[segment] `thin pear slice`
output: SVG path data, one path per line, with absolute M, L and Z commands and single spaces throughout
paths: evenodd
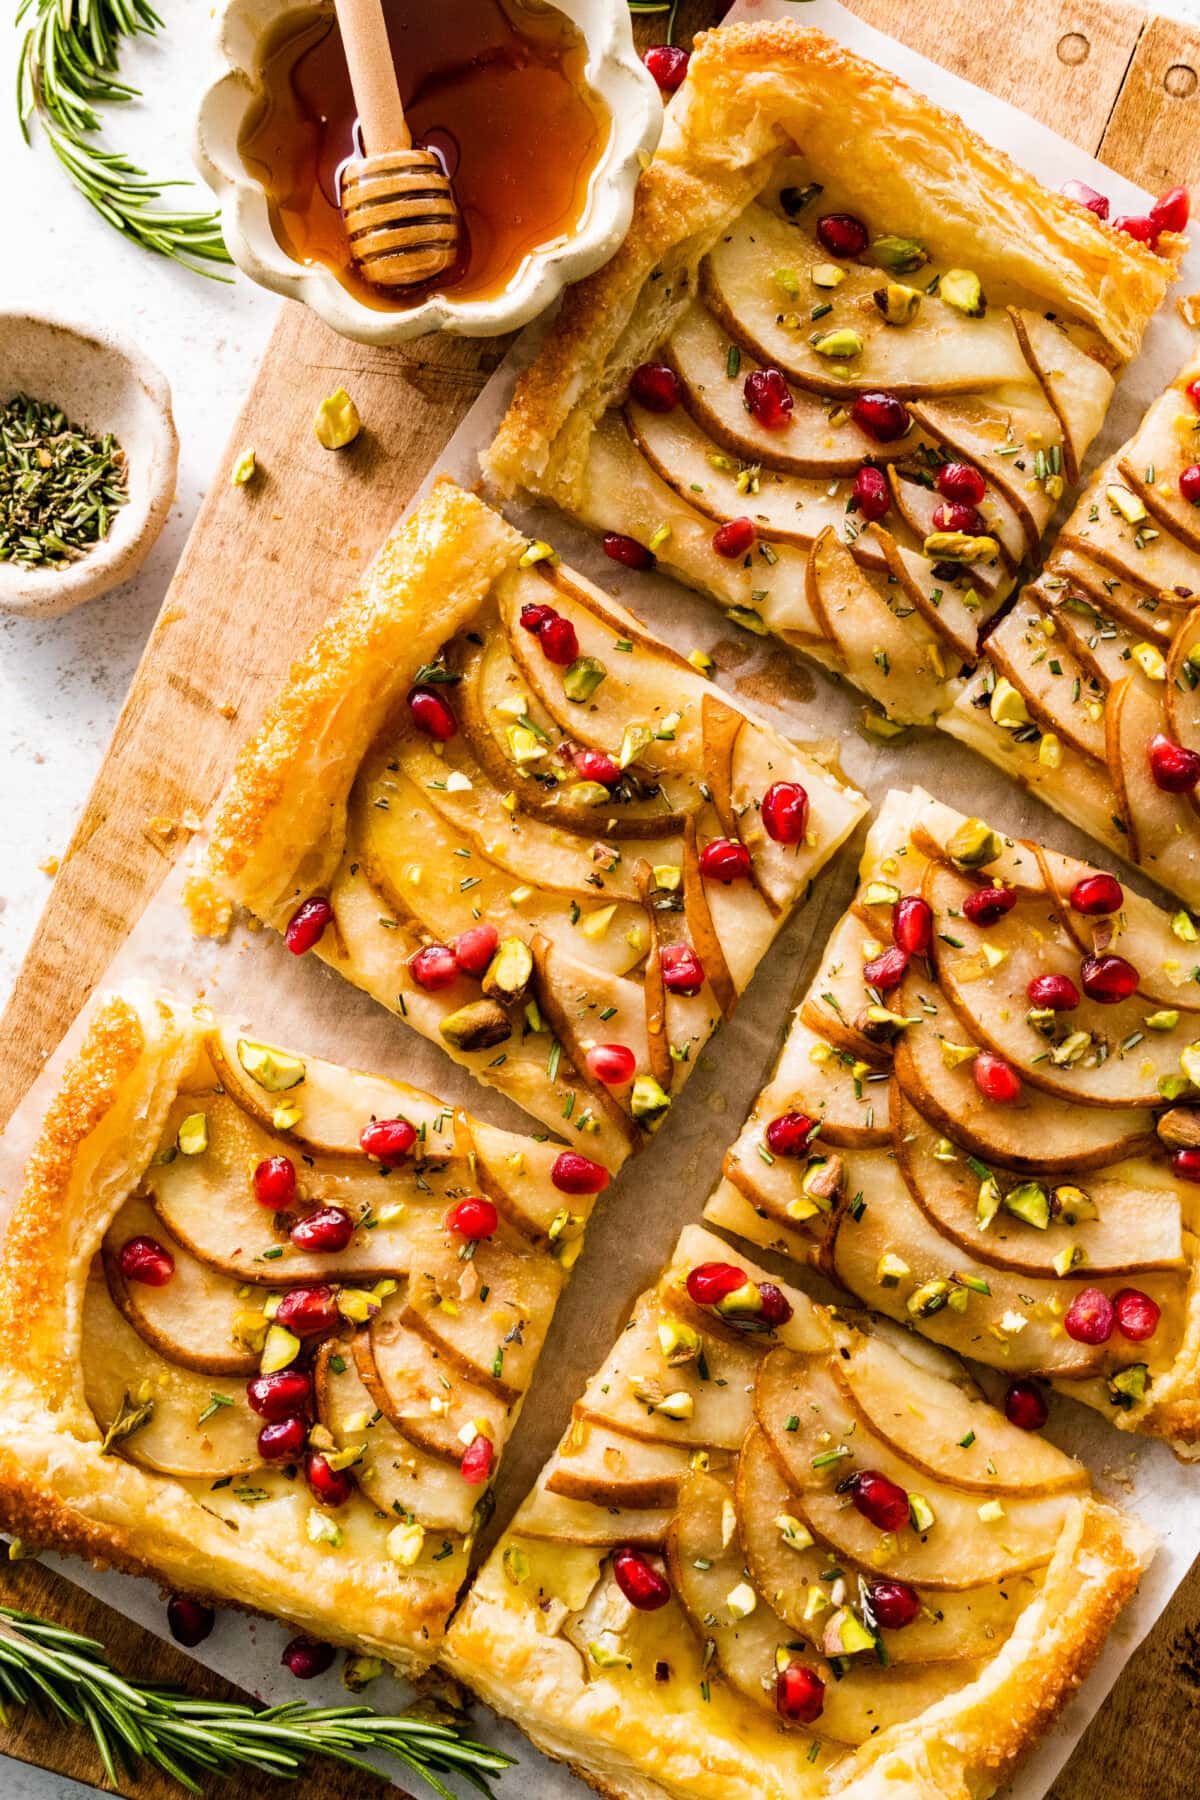
M 936 638 L 907 602 L 907 617 L 900 617 L 888 600 L 893 597 L 895 606 L 905 609 L 905 596 L 891 587 L 881 588 L 862 570 L 849 550 L 828 530 L 820 536 L 808 554 L 809 601 L 826 637 L 834 644 L 851 679 L 880 704 L 888 715 L 906 723 L 929 723 L 946 704 L 945 672 Z
M 564 1279 L 561 1265 L 549 1257 L 519 1250 L 500 1234 L 478 1243 L 473 1255 L 464 1259 L 460 1240 L 441 1227 L 429 1225 L 414 1240 L 413 1260 L 401 1318 L 404 1323 L 422 1332 L 470 1378 L 510 1403 L 517 1399 L 531 1380 Z
M 1062 923 L 1084 956 L 1103 948 L 1124 956 L 1139 972 L 1139 995 L 1166 1008 L 1200 1011 L 1200 983 L 1196 982 L 1196 953 L 1172 930 L 1172 916 L 1128 886 L 1122 887 L 1123 903 L 1118 914 L 1105 918 L 1089 918 L 1073 910 L 1069 898 L 1078 881 L 1102 872 L 1082 860 L 1039 847 L 1037 852 Z
M 169 1360 L 202 1373 L 249 1376 L 257 1372 L 259 1357 L 238 1337 L 238 1317 L 252 1308 L 252 1301 L 242 1297 L 244 1285 L 199 1261 L 167 1233 L 146 1198 L 135 1195 L 121 1208 L 104 1239 L 102 1250 L 105 1273 L 112 1299 L 140 1336 Z M 123 1279 L 120 1264 L 121 1250 L 131 1237 L 148 1236 L 161 1242 L 174 1258 L 174 1271 L 169 1282 L 161 1288 Z
M 1026 544 L 1023 526 L 1005 498 L 994 489 L 979 505 L 984 533 L 999 542 L 1001 556 L 981 565 L 972 565 L 966 572 L 968 576 L 981 577 L 988 592 L 1016 568 L 1025 554 Z M 914 474 L 908 464 L 903 471 L 894 464 L 887 471 L 895 506 L 920 544 L 940 528 L 934 516 L 944 503 L 927 469 Z
M 1039 580 L 1043 589 L 1055 589 L 1069 599 L 1074 596 L 1091 601 L 1101 614 L 1119 622 L 1139 638 L 1166 645 L 1176 628 L 1185 602 L 1175 596 L 1162 593 L 1149 582 L 1144 585 L 1089 555 L 1087 543 L 1074 535 L 1075 522 L 1091 509 L 1090 489 L 1056 540 L 1052 561 Z
M 1062 640 L 1084 668 L 1108 687 L 1129 673 L 1133 649 L 1148 639 L 1147 629 L 1134 630 L 1110 613 L 1102 610 L 1078 588 L 1071 587 L 1053 574 L 1052 566 L 1029 588 L 1048 617 L 1052 619 Z
M 399 1295 L 389 1298 L 370 1325 L 357 1332 L 347 1355 L 365 1392 L 399 1434 L 434 1457 L 459 1465 L 467 1439 L 460 1435 L 465 1427 L 483 1425 L 498 1450 L 507 1436 L 509 1406 L 492 1391 L 471 1381 L 426 1336 L 405 1326 L 402 1317 L 403 1301 Z
M 1135 436 L 1119 456 L 1118 467 L 1121 479 L 1142 501 L 1159 524 L 1195 553 L 1196 592 L 1200 594 L 1200 517 L 1195 506 L 1180 493 L 1179 474 L 1196 460 L 1195 409 L 1177 389 L 1169 390 L 1150 407 Z
M 742 1166 L 752 1156 L 764 1170 L 772 1168 L 756 1153 L 756 1146 L 763 1141 L 764 1125 L 783 1112 L 799 1111 L 821 1123 L 817 1151 L 827 1146 L 867 1147 L 884 1143 L 888 1140 L 886 1089 L 878 1079 L 878 1071 L 868 1069 L 849 1052 L 839 1050 L 797 1015 L 791 1026 L 773 1076 L 756 1101 L 750 1121 L 727 1158 Z M 775 1169 L 788 1161 L 777 1159 Z
M 920 797 L 919 811 L 909 827 L 910 842 L 923 856 L 935 861 L 954 863 L 951 851 L 955 838 L 966 821 L 960 812 L 934 799 L 922 790 L 915 790 Z M 1020 894 L 1044 893 L 1044 881 L 1036 858 L 1029 846 L 1017 839 L 996 833 L 997 854 L 981 866 L 988 880 L 1012 888 Z M 904 891 L 920 891 L 919 879 L 911 888 L 906 887 Z
M 986 654 L 999 675 L 1004 676 L 1024 699 L 1029 716 L 1055 732 L 1078 751 L 1101 763 L 1105 760 L 1104 689 L 1064 646 L 1049 620 L 1028 588 L 987 639 Z
M 481 1190 L 497 1205 L 502 1214 L 526 1236 L 538 1243 L 545 1241 L 556 1224 L 561 1231 L 562 1192 L 553 1185 L 552 1168 L 560 1152 L 558 1146 L 521 1137 L 459 1113 L 456 1119 L 457 1143 L 474 1160 L 475 1176 Z M 595 1202 L 594 1196 L 572 1196 L 572 1213 L 586 1218 Z
M 1200 605 L 1185 618 L 1174 640 L 1168 662 L 1164 692 L 1164 705 L 1169 735 L 1177 742 L 1194 751 L 1200 752 Z
M 885 552 L 888 570 L 923 620 L 947 646 L 950 653 L 965 662 L 973 662 L 978 654 L 978 635 L 997 610 L 1010 587 L 1010 576 L 997 560 L 961 567 L 956 580 L 933 575 L 934 564 L 926 556 L 917 554 L 884 533 L 879 540 Z
M 890 1061 L 889 1046 L 867 1039 L 859 1020 L 872 1001 L 863 977 L 867 937 L 860 919 L 848 912 L 835 928 L 826 945 L 820 969 L 814 977 L 800 1009 L 800 1018 L 807 1027 L 856 1059 L 876 1067 L 886 1067 Z
M 516 1515 L 509 1530 L 516 1535 L 568 1545 L 604 1547 L 622 1545 L 638 1548 L 657 1549 L 665 1542 L 672 1516 L 672 1508 L 619 1509 L 572 1498 L 550 1491 L 544 1474 Z
M 1141 590 L 1164 596 L 1167 604 L 1178 604 L 1192 599 L 1197 591 L 1197 560 L 1195 551 L 1180 543 L 1170 532 L 1159 528 L 1137 503 L 1137 497 L 1123 484 L 1117 464 L 1109 463 L 1096 474 L 1065 528 L 1060 543 L 1078 549 L 1109 573 L 1128 580 Z
M 124 1318 L 111 1297 L 98 1257 L 86 1283 L 80 1334 L 80 1352 L 85 1393 L 101 1434 L 115 1430 L 112 1448 L 137 1463 L 167 1475 L 212 1479 L 243 1474 L 260 1465 L 257 1443 L 260 1422 L 247 1406 L 244 1379 L 199 1373 L 168 1360 L 142 1338 Z M 148 1409 L 146 1421 L 124 1433 L 118 1421 L 131 1419 L 142 1405 Z
M 1028 470 L 1037 448 L 1047 451 L 1062 440 L 1058 419 L 1040 389 L 1026 385 L 987 393 L 914 401 L 909 409 L 915 421 L 955 459 L 973 462 L 1011 508 L 1023 527 L 1027 552 L 1037 554 L 1042 534 L 1056 506 L 1052 498 L 1038 485 L 1028 488 Z
M 1081 463 L 1103 420 L 1113 393 L 1114 378 L 1107 370 L 1074 343 L 1060 327 L 1043 315 L 1011 306 L 1008 311 L 1023 353 L 1058 418 L 1062 431 L 1064 471 L 1069 484 L 1078 482 Z
M 842 1579 L 854 1604 L 858 1598 L 853 1571 L 829 1578 L 831 1570 L 840 1568 L 828 1546 L 816 1541 L 800 1549 L 803 1538 L 792 1529 L 792 1540 L 785 1536 L 780 1520 L 797 1520 L 797 1500 L 760 1429 L 756 1428 L 748 1435 L 737 1465 L 737 1520 L 753 1585 L 792 1630 L 818 1648 L 823 1636 L 821 1621 L 831 1616 L 833 1580 Z M 930 1592 L 922 1596 L 922 1610 L 906 1628 L 880 1633 L 888 1665 L 955 1661 L 994 1655 L 1011 1632 L 1021 1612 L 1037 1592 L 1039 1576 L 1032 1572 L 997 1583 L 955 1591 Z M 814 1588 L 825 1596 L 826 1605 L 810 1600 Z M 860 1578 L 869 1589 L 873 1572 L 870 1567 Z
M 1200 834 L 1196 813 L 1187 794 L 1166 792 L 1156 784 L 1149 763 L 1149 743 L 1163 727 L 1162 702 L 1141 675 L 1131 675 L 1112 689 L 1106 714 L 1108 764 L 1118 796 L 1133 859 L 1166 887 L 1180 894 L 1191 906 L 1200 908 Z
M 671 1321 L 672 1314 L 651 1295 L 644 1300 L 598 1372 L 591 1378 L 576 1409 L 579 1417 L 601 1423 L 632 1438 L 696 1447 L 731 1450 L 738 1448 L 750 1417 L 750 1403 L 759 1357 L 756 1338 L 740 1342 L 714 1334 L 703 1336 L 702 1358 L 671 1366 L 665 1358 L 657 1335 L 659 1324 Z
M 549 1492 L 596 1505 L 631 1510 L 674 1507 L 679 1484 L 688 1471 L 691 1453 L 688 1446 L 635 1439 L 588 1418 L 576 1418 L 568 1430 L 545 1482 Z
M 613 1041 L 625 1044 L 634 1054 L 636 1071 L 644 1075 L 651 1064 L 643 990 L 631 982 L 615 980 L 603 984 L 559 954 L 550 942 L 536 933 L 529 946 L 533 955 L 534 989 L 539 1010 L 554 1038 L 579 1073 L 580 1084 L 590 1101 L 590 1110 L 622 1137 L 627 1153 L 641 1148 L 638 1127 L 611 1091 L 590 1072 L 587 1065 L 587 1047 L 596 1041 L 590 1029 L 603 1013 Z

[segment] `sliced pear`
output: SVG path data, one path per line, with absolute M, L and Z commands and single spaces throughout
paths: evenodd
M 1019 565 L 1027 549 L 1024 527 L 1006 498 L 994 489 L 979 505 L 984 533 L 996 540 L 1000 548 L 1000 557 L 965 569 L 965 579 L 974 579 L 990 592 Z M 927 468 L 915 474 L 910 464 L 903 469 L 894 464 L 888 468 L 888 479 L 897 510 L 920 544 L 939 528 L 934 516 L 944 503 Z
M 755 1103 L 753 1114 L 736 1146 L 738 1163 L 743 1162 L 761 1139 L 763 1123 L 786 1111 L 800 1111 L 819 1121 L 821 1126 L 817 1147 L 867 1147 L 887 1141 L 886 1090 L 880 1083 L 879 1071 L 866 1067 L 849 1052 L 839 1050 L 797 1015 L 791 1026 L 773 1076 Z
M 479 1187 L 519 1231 L 536 1242 L 543 1242 L 560 1219 L 564 1197 L 553 1184 L 551 1171 L 559 1153 L 558 1145 L 543 1143 L 502 1130 L 460 1113 L 456 1120 L 459 1146 L 472 1158 Z M 593 1196 L 572 1196 L 572 1211 L 586 1218 L 595 1202 Z
M 1093 560 L 1087 542 L 1075 535 L 1076 522 L 1089 514 L 1096 490 L 1089 489 L 1057 538 L 1053 558 L 1040 579 L 1043 590 L 1056 588 L 1058 593 L 1091 601 L 1102 614 L 1110 617 L 1137 635 L 1138 640 L 1149 639 L 1165 645 L 1172 635 L 1185 602 L 1107 566 L 1103 560 Z
M 611 1091 L 589 1073 L 586 1061 L 587 1048 L 601 1039 L 622 1043 L 633 1051 L 638 1071 L 645 1073 L 650 1061 L 643 988 L 628 979 L 602 978 L 568 956 L 537 933 L 530 942 L 534 960 L 534 985 L 538 1004 L 547 1025 L 578 1073 L 580 1085 L 589 1094 L 592 1113 L 606 1120 L 611 1130 L 621 1135 L 629 1152 L 641 1147 L 639 1129 Z M 648 932 L 643 918 L 637 927 L 639 947 L 648 950 Z
M 1076 507 L 1060 539 L 1060 544 L 1080 551 L 1088 559 L 1142 591 L 1160 597 L 1169 607 L 1193 600 L 1197 590 L 1197 553 L 1158 525 L 1138 499 L 1124 484 L 1117 463 L 1103 464 Z
M 1055 576 L 1052 564 L 1028 591 L 1036 595 L 1039 605 L 1054 622 L 1059 637 L 1085 670 L 1108 687 L 1129 673 L 1134 648 L 1151 637 L 1147 628 L 1134 629 L 1097 605 L 1095 601 Z
M 946 704 L 945 669 L 935 636 L 907 603 L 907 616 L 901 617 L 895 609 L 906 610 L 904 593 L 894 586 L 881 588 L 861 569 L 850 551 L 827 530 L 817 539 L 808 556 L 810 605 L 826 637 L 834 644 L 851 679 L 878 702 L 889 716 L 906 723 L 929 723 Z
M 739 1342 L 708 1333 L 702 1339 L 703 1358 L 671 1364 L 662 1351 L 657 1328 L 674 1316 L 652 1297 L 646 1297 L 598 1372 L 591 1378 L 576 1409 L 579 1418 L 595 1421 L 632 1438 L 695 1447 L 732 1450 L 738 1447 L 750 1416 L 750 1399 L 759 1360 L 754 1338 Z
M 1080 348 L 1053 322 L 1043 315 L 1011 306 L 1009 312 L 1022 351 L 1059 421 L 1061 427 L 1064 470 L 1068 483 L 1076 484 L 1085 452 L 1100 428 L 1112 396 L 1115 381 L 1109 371 Z
M 976 828 L 973 834 L 966 831 L 967 826 L 978 828 L 981 822 L 966 819 L 963 814 L 925 794 L 923 790 L 916 790 L 920 797 L 919 815 L 911 824 L 909 834 L 912 847 L 931 860 L 950 863 L 959 868 L 966 866 L 964 838 L 981 835 Z M 1036 857 L 1029 846 L 1002 833 L 992 832 L 984 847 L 989 853 L 981 862 L 971 858 L 969 866 L 990 882 L 1000 883 L 1022 894 L 1044 893 L 1044 881 Z M 918 891 L 921 883 L 917 880 L 910 891 Z
M 497 1449 L 502 1446 L 508 1431 L 508 1404 L 491 1390 L 469 1380 L 461 1370 L 424 1335 L 407 1327 L 402 1318 L 403 1298 L 399 1295 L 389 1298 L 371 1324 L 357 1332 L 345 1355 L 374 1406 L 380 1410 L 400 1435 L 432 1456 L 459 1465 L 466 1440 L 460 1434 L 466 1426 L 483 1424 Z
M 1167 1008 L 1178 1008 L 1194 1012 L 1200 1009 L 1200 989 L 1195 976 L 1196 956 L 1171 928 L 1171 915 L 1126 885 L 1120 912 L 1110 918 L 1094 919 L 1078 913 L 1070 906 L 1070 895 L 1078 881 L 1102 872 L 1084 861 L 1039 847 L 1038 855 L 1062 923 L 1083 954 L 1090 955 L 1102 946 L 1121 955 L 1139 971 L 1139 996 Z
M 708 890 L 700 872 L 699 853 L 694 822 L 690 821 L 685 832 L 682 870 L 685 912 L 689 936 L 703 968 L 706 980 L 724 1016 L 729 1017 L 736 1008 L 739 992 L 725 956 L 722 939 L 716 927 L 710 906 Z
M 978 394 L 914 401 L 909 410 L 918 424 L 956 460 L 966 460 L 976 465 L 1021 522 L 1027 551 L 1035 555 L 1056 503 L 1040 486 L 1028 486 L 1028 472 L 1038 448 L 1046 452 L 1062 442 L 1058 419 L 1040 389 L 1026 385 Z
M 1030 718 L 1055 732 L 1080 752 L 1101 763 L 1105 760 L 1104 689 L 1065 646 L 1050 617 L 1038 604 L 1028 588 L 987 639 L 987 656 L 995 668 L 1023 698 Z
M 1151 772 L 1148 755 L 1150 741 L 1163 725 L 1162 703 L 1142 676 L 1132 675 L 1112 688 L 1106 715 L 1108 763 L 1127 831 L 1132 858 L 1165 886 L 1180 894 L 1191 905 L 1200 909 L 1200 837 L 1195 810 L 1188 795 L 1167 792 L 1158 787 Z
M 963 565 L 955 580 L 933 575 L 934 563 L 906 548 L 885 534 L 879 540 L 884 549 L 889 573 L 926 623 L 947 646 L 950 653 L 965 662 L 973 662 L 977 656 L 979 634 L 997 610 L 1010 585 L 1010 575 L 995 558 L 982 564 Z
M 574 1421 L 561 1444 L 545 1484 L 549 1492 L 596 1505 L 631 1510 L 666 1508 L 674 1505 L 678 1488 L 689 1467 L 691 1451 L 687 1446 L 631 1438 L 596 1421 L 580 1417 Z
M 743 761 L 743 804 L 739 807 L 735 796 L 733 771 L 737 748 L 744 736 L 749 737 L 744 716 L 714 695 L 705 695 L 703 705 L 703 725 L 706 769 L 713 805 L 721 830 L 725 837 L 742 843 L 750 854 L 750 881 L 773 916 L 782 911 L 782 905 L 759 873 L 757 852 L 761 849 L 765 859 L 772 841 L 750 815 L 750 829 L 743 835 L 741 822 L 763 790 L 756 794 L 745 786 L 745 757 Z M 769 764 L 769 752 L 751 760 Z M 786 887 L 788 897 L 794 892 L 794 884 L 789 882 Z M 786 760 L 788 752 L 784 748 L 781 760 Z M 783 858 L 776 860 L 777 870 Z
M 242 1284 L 196 1259 L 166 1232 L 148 1200 L 136 1195 L 125 1203 L 110 1226 L 102 1247 L 104 1269 L 111 1296 L 130 1324 L 147 1343 L 172 1362 L 203 1373 L 249 1376 L 257 1372 L 259 1356 L 240 1342 L 236 1330 L 238 1315 L 253 1309 L 253 1300 L 244 1295 Z M 156 1288 L 137 1282 L 126 1282 L 120 1271 L 120 1254 L 124 1244 L 137 1235 L 157 1238 L 174 1257 L 174 1274 L 165 1286 Z
M 515 1535 L 567 1545 L 601 1547 L 623 1545 L 639 1548 L 656 1549 L 664 1545 L 672 1516 L 672 1508 L 618 1509 L 568 1497 L 551 1491 L 543 1474 L 534 1490 L 525 1501 L 514 1518 L 510 1529 Z
M 1200 522 L 1196 507 L 1182 497 L 1177 480 L 1181 471 L 1195 461 L 1194 409 L 1178 389 L 1170 389 L 1149 408 L 1136 433 L 1119 458 L 1120 478 L 1143 502 L 1156 521 L 1195 553 L 1195 591 L 1200 595 Z
M 502 1234 L 478 1243 L 473 1255 L 464 1259 L 460 1242 L 446 1230 L 429 1225 L 414 1241 L 413 1259 L 401 1320 L 424 1334 L 473 1381 L 510 1403 L 517 1399 L 531 1380 L 564 1279 L 560 1263 L 507 1242 Z
M 873 1002 L 862 977 L 869 940 L 860 919 L 849 913 L 844 916 L 828 940 L 819 969 L 800 1008 L 799 1017 L 807 1027 L 855 1059 L 877 1067 L 886 1067 L 891 1060 L 888 1042 L 875 1041 L 864 1035 L 863 1015 Z
M 1200 605 L 1185 618 L 1174 640 L 1168 660 L 1164 693 L 1164 705 L 1169 735 L 1177 742 L 1194 751 L 1200 751 Z

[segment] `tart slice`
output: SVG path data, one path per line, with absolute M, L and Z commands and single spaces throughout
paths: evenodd
M 277 1614 L 321 1640 L 367 1646 L 407 1673 L 430 1665 L 466 1574 L 468 1549 L 569 1270 L 578 1254 L 592 1198 L 564 1192 L 556 1147 L 487 1126 L 418 1090 L 241 1036 L 209 1013 L 134 988 L 103 1000 L 48 1112 L 0 1262 L 0 1521 L 29 1544 L 75 1552 L 160 1579 L 176 1589 Z
M 819 1800 L 823 1796 L 991 1794 L 1084 1676 L 1150 1552 L 1142 1527 L 1095 1500 L 1084 1467 L 987 1404 L 958 1362 L 877 1320 L 858 1328 L 772 1279 L 720 1239 L 693 1225 L 590 1384 L 560 1445 L 477 1580 L 448 1636 L 444 1662 L 476 1691 L 602 1792 L 715 1800 Z
M 1200 967 L 1183 914 L 1165 912 L 1103 870 L 996 832 L 916 791 L 890 793 L 868 839 L 857 894 L 804 998 L 774 1074 L 731 1150 L 706 1216 L 756 1242 L 813 1263 L 876 1312 L 1009 1376 L 1008 1415 L 1037 1423 L 1046 1416 L 1042 1379 L 1095 1408 L 1121 1429 L 1165 1438 L 1186 1458 L 1200 1445 L 1195 1239 L 1200 1176 Z
M 1049 192 L 955 118 L 813 30 L 775 20 L 702 34 L 640 192 L 633 227 L 618 257 L 571 293 L 484 460 L 499 486 L 548 499 L 605 536 L 605 550 L 630 568 L 658 565 L 710 597 L 747 632 L 775 635 L 853 682 L 893 721 L 927 724 L 943 712 L 1065 491 L 1076 482 L 1119 375 L 1173 276 L 1185 240 L 1169 232 L 1141 244 L 1073 201 Z
M 1133 437 L 1098 469 L 1060 533 L 1045 568 L 985 644 L 985 658 L 942 723 L 946 731 L 979 751 L 1103 844 L 1132 861 L 1200 913 L 1200 360 L 1193 358 L 1148 411 Z
M 444 480 L 384 547 L 365 582 L 299 660 L 259 733 L 243 750 L 214 827 L 206 882 L 197 883 L 207 918 L 234 900 L 283 933 L 290 951 L 314 953 L 577 1147 L 576 1191 L 593 1191 L 662 1122 L 715 1026 L 730 1013 L 781 925 L 867 809 L 862 796 L 804 750 L 757 719 L 601 591 L 563 566 L 547 544 L 528 542 L 481 502 Z

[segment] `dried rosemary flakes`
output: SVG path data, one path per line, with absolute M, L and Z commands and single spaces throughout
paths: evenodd
M 114 515 L 128 501 L 128 479 L 125 452 L 112 434 L 97 438 L 69 420 L 58 406 L 19 393 L 0 409 L 0 561 L 55 568 L 79 559 L 108 535 Z

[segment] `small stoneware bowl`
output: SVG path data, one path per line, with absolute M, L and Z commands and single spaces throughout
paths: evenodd
M 175 492 L 178 446 L 167 382 L 158 369 L 130 345 L 102 330 L 72 325 L 64 320 L 17 313 L 0 313 L 0 406 L 19 393 L 56 404 L 72 422 L 96 435 L 112 432 L 127 455 L 129 499 L 114 516 L 108 535 L 78 560 L 59 567 L 32 567 L 0 560 L 0 611 L 42 617 L 62 614 L 126 581 L 137 571 L 163 527 Z
M 272 229 L 265 190 L 242 160 L 238 143 L 262 93 L 260 48 L 287 15 L 310 16 L 315 7 L 292 0 L 224 0 L 217 19 L 217 75 L 201 100 L 194 148 L 199 168 L 218 198 L 225 241 L 237 265 L 258 284 L 309 305 L 339 334 L 368 344 L 392 344 L 438 330 L 476 338 L 498 335 L 525 324 L 555 299 L 563 287 L 596 269 L 615 252 L 629 228 L 637 179 L 660 134 L 663 108 L 659 91 L 634 50 L 627 0 L 554 0 L 555 7 L 579 28 L 587 46 L 586 82 L 606 105 L 611 121 L 608 139 L 593 176 L 587 210 L 570 237 L 533 251 L 503 293 L 465 301 L 434 295 L 406 311 L 379 311 L 360 302 L 325 265 L 294 260 L 279 244 Z M 436 0 L 413 0 L 413 5 L 436 4 Z

